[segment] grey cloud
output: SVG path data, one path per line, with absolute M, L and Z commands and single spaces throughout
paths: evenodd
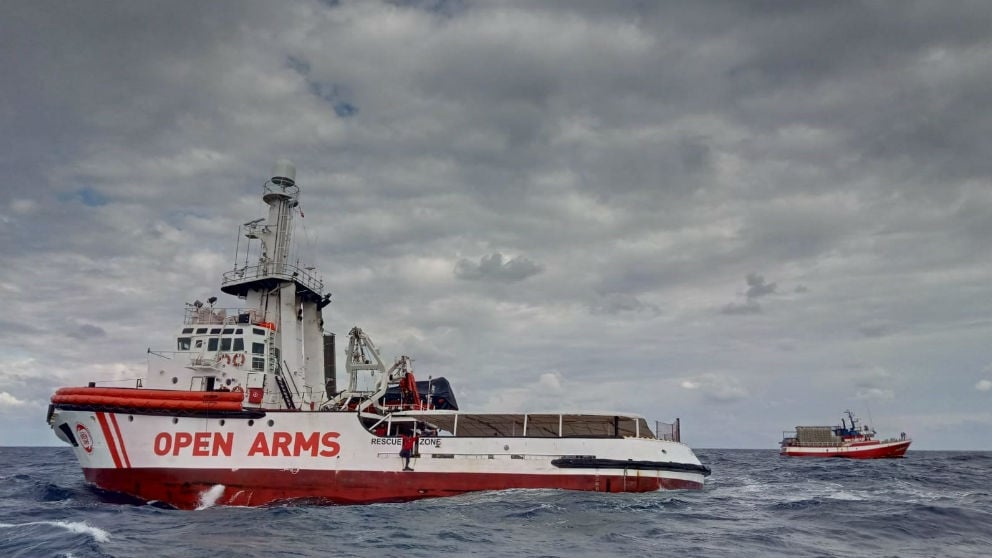
M 656 314 L 660 312 L 659 308 L 655 305 L 644 303 L 635 296 L 623 293 L 609 293 L 602 296 L 596 303 L 592 305 L 592 311 L 597 314 L 619 314 L 624 313 L 647 312 L 652 314 Z
M 515 257 L 504 262 L 502 254 L 497 252 L 480 258 L 479 264 L 463 258 L 456 263 L 454 270 L 455 276 L 460 279 L 473 281 L 478 280 L 485 280 L 506 283 L 519 282 L 541 272 L 541 266 L 522 256 Z
M 891 325 L 889 322 L 883 321 L 870 321 L 859 326 L 858 330 L 864 337 L 871 338 L 877 338 L 886 336 L 890 333 Z
M 894 391 L 890 389 L 877 387 L 861 387 L 856 390 L 855 395 L 856 399 L 877 400 L 889 400 L 894 399 L 895 395 Z
M 4 320 L 0 319 L 0 336 L 11 337 L 18 335 L 34 335 L 42 332 L 43 331 L 28 324 Z
M 81 324 L 78 326 L 73 328 L 66 333 L 67 336 L 76 339 L 83 340 L 106 336 L 106 331 L 101 327 L 90 324 Z
M 744 303 L 728 303 L 720 309 L 720 314 L 731 315 L 741 315 L 760 314 L 762 311 L 760 304 L 752 300 L 749 300 Z
M 682 389 L 690 391 L 698 391 L 707 400 L 720 403 L 728 403 L 746 399 L 749 395 L 748 390 L 735 378 L 726 374 L 718 373 L 706 373 L 698 376 L 684 379 L 680 381 L 679 385 Z
M 746 276 L 746 280 L 748 287 L 746 294 L 748 299 L 753 299 L 762 297 L 775 292 L 776 287 L 776 283 L 767 283 L 762 275 L 755 273 L 751 273 Z
M 758 314 L 762 313 L 762 308 L 757 299 L 767 296 L 776 292 L 776 283 L 768 283 L 762 275 L 753 272 L 748 274 L 745 278 L 748 288 L 745 294 L 746 298 L 746 302 L 740 303 L 733 302 L 725 305 L 720 309 L 720 313 L 726 315 L 745 315 Z

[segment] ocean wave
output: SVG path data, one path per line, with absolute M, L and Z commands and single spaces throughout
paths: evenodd
M 435 557 L 439 554 L 502 557 L 507 555 L 579 558 L 620 555 L 641 556 L 863 558 L 878 556 L 964 558 L 986 555 L 992 539 L 986 532 L 992 521 L 992 492 L 988 488 L 988 458 L 981 456 L 916 451 L 903 459 L 859 463 L 842 460 L 796 460 L 779 457 L 775 451 L 705 450 L 705 461 L 715 470 L 703 490 L 625 494 L 519 489 L 466 494 L 454 497 L 360 506 L 316 506 L 302 500 L 255 508 L 222 506 L 224 487 L 204 489 L 201 513 L 121 503 L 87 488 L 71 450 L 39 448 L 10 459 L 0 453 L 0 467 L 7 477 L 0 484 L 0 556 L 106 557 L 171 555 L 219 558 L 260 558 L 278 555 L 392 556 Z M 96 525 L 113 525 L 112 534 Z M 25 464 L 47 462 L 45 468 Z
M 7 529 L 43 525 L 53 526 L 73 533 L 89 535 L 95 542 L 104 543 L 110 541 L 110 533 L 97 527 L 93 527 L 84 522 L 54 521 L 36 521 L 16 524 L 0 523 L 0 528 Z
M 199 496 L 199 503 L 195 510 L 204 510 L 215 506 L 219 498 L 224 495 L 225 486 L 223 485 L 217 484 L 202 492 Z

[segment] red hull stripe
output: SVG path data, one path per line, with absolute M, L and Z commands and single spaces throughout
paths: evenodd
M 201 495 L 217 485 L 225 487 L 215 503 L 219 505 L 256 506 L 284 500 L 304 500 L 309 502 L 331 504 L 357 504 L 408 501 L 424 498 L 450 496 L 476 491 L 512 489 L 564 489 L 606 492 L 645 492 L 663 489 L 701 489 L 704 483 L 689 480 L 630 475 L 599 475 L 505 474 L 360 471 L 330 471 L 300 470 L 296 472 L 267 469 L 188 469 L 138 468 L 122 470 L 109 469 L 84 469 L 85 479 L 104 489 L 131 495 L 147 501 L 157 501 L 184 509 L 199 507 Z
M 119 426 L 115 414 L 110 414 L 110 418 L 116 438 L 119 443 L 120 455 L 126 468 L 130 468 L 131 466 L 126 450 L 123 437 L 121 434 Z
M 112 434 L 105 413 L 95 413 L 100 425 L 110 453 L 116 468 L 121 470 L 122 466 L 122 462 L 118 454 L 114 436 Z

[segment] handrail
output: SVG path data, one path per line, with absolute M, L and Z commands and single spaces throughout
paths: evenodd
M 257 325 L 261 316 L 258 310 L 254 308 L 217 308 L 210 306 L 196 306 L 187 304 L 184 319 L 183 326 L 196 325 Z M 247 314 L 249 323 L 244 323 L 238 321 L 241 316 Z
M 324 283 L 309 270 L 292 264 L 279 264 L 272 261 L 260 264 L 238 268 L 223 273 L 222 286 L 227 284 L 269 277 L 298 282 L 316 293 L 322 293 Z

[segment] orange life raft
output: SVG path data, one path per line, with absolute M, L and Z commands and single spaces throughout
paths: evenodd
M 58 389 L 51 399 L 52 404 L 75 405 L 84 405 L 161 410 L 203 411 L 241 411 L 244 394 L 240 392 L 163 390 L 131 388 L 66 387 Z

